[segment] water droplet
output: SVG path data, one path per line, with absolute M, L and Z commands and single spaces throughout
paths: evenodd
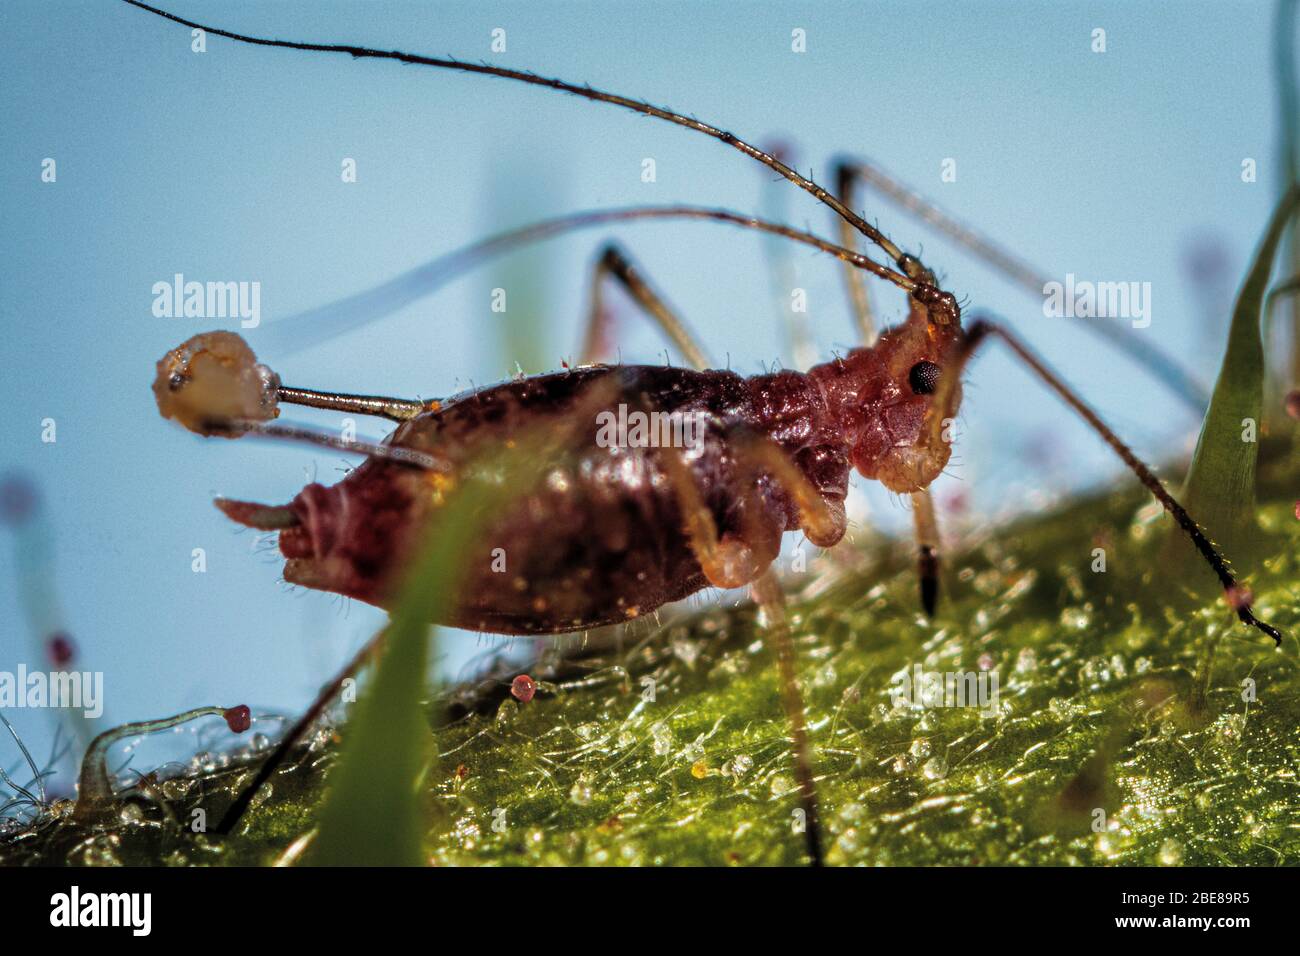
M 197 771 L 209 774 L 215 771 L 217 767 L 217 763 L 214 757 L 210 752 L 204 751 L 200 751 L 194 755 L 191 761 L 191 768 Z
M 909 748 L 908 754 L 916 760 L 923 760 L 931 755 L 932 751 L 932 747 L 928 738 L 918 738 L 913 740 Z
M 1111 681 L 1113 676 L 1109 662 L 1105 658 L 1095 657 L 1087 660 L 1080 668 L 1078 676 L 1079 683 L 1086 688 L 1094 689 Z
M 1246 725 L 1246 718 L 1241 714 L 1229 714 L 1222 717 L 1215 731 L 1215 741 L 1220 747 L 1229 748 L 1235 748 L 1242 743 Z
M 674 741 L 673 734 L 666 724 L 662 722 L 657 722 L 650 728 L 653 742 L 653 750 L 656 756 L 665 756 L 672 752 Z
M 753 766 L 753 760 L 748 754 L 738 754 L 731 760 L 727 766 L 729 774 L 738 778 L 743 776 L 751 770 Z
M 846 854 L 853 854 L 859 849 L 859 836 L 858 831 L 854 828 L 850 828 L 841 833 L 836 842 L 839 849 Z
M 922 772 L 925 777 L 930 780 L 940 780 L 946 777 L 949 769 L 947 761 L 941 756 L 936 756 L 926 761 L 922 768 Z
M 1068 699 L 1060 697 L 1054 697 L 1049 702 L 1048 708 L 1051 713 L 1059 719 L 1068 719 L 1073 716 L 1074 709 L 1072 704 Z
M 593 778 L 588 774 L 584 773 L 577 778 L 570 791 L 570 798 L 572 802 L 580 806 L 586 806 L 591 803 L 594 795 Z
M 507 699 L 501 702 L 496 712 L 495 719 L 497 724 L 501 726 L 507 725 L 513 722 L 518 715 L 519 707 L 515 700 Z
M 1160 865 L 1165 866 L 1180 866 L 1183 859 L 1183 848 L 1179 842 L 1171 838 L 1165 840 L 1160 847 L 1157 858 Z
M 161 788 L 164 797 L 170 800 L 178 800 L 182 798 L 189 792 L 192 787 L 194 782 L 193 778 L 183 777 L 168 780 L 162 783 Z
M 700 655 L 700 644 L 684 636 L 677 636 L 671 641 L 672 654 L 689 669 L 693 669 Z
M 1091 615 L 1087 609 L 1076 607 L 1068 607 L 1063 609 L 1060 615 L 1060 622 L 1062 626 L 1072 630 L 1085 630 L 1091 622 Z

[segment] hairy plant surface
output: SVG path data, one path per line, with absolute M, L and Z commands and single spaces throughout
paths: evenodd
M 1159 557 L 1168 526 L 1137 493 L 1119 491 L 987 532 L 948 564 L 946 599 L 934 623 L 921 619 L 910 560 L 903 545 L 880 541 L 860 551 L 861 567 L 840 572 L 826 555 L 811 559 L 807 576 L 791 575 L 792 621 L 809 715 L 828 861 L 839 864 L 1292 864 L 1300 862 L 1300 679 L 1295 662 L 1300 609 L 1294 586 L 1300 530 L 1293 495 L 1300 469 L 1290 449 L 1270 444 L 1261 451 L 1260 565 L 1247 569 L 1259 613 L 1289 634 L 1280 652 L 1237 623 L 1223 602 L 1191 602 L 1182 590 L 1212 595 L 1211 577 L 1182 582 L 1168 578 Z M 427 823 L 419 853 L 433 864 L 800 864 L 803 840 L 793 832 L 794 781 L 773 663 L 749 605 L 689 614 L 662 628 L 628 632 L 623 648 L 571 662 L 526 705 L 504 694 L 504 680 L 452 692 L 431 705 L 429 722 L 438 756 L 423 769 L 419 790 Z M 343 727 L 323 730 L 257 800 L 237 834 L 227 838 L 187 832 L 195 807 L 215 821 L 249 771 L 250 754 L 235 752 L 231 766 L 135 784 L 120 795 L 119 823 L 91 830 L 71 822 L 64 804 L 4 836 L 2 863 L 271 863 L 315 826 Z M 979 672 L 999 677 L 997 712 L 896 703 L 897 675 L 918 665 L 927 672 Z M 1106 571 L 1094 572 L 1095 547 L 1106 550 Z M 449 708 L 472 712 L 442 727 Z

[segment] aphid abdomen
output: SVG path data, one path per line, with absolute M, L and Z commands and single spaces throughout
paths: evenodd
M 842 497 L 848 479 L 845 455 L 825 444 L 807 380 L 796 372 L 746 379 L 729 372 L 636 366 L 598 367 L 519 380 L 472 393 L 400 426 L 392 443 L 431 452 L 464 468 L 479 448 L 505 445 L 528 429 L 559 429 L 586 389 L 604 376 L 619 375 L 616 401 L 606 403 L 544 475 L 539 486 L 492 517 L 465 560 L 459 610 L 450 624 L 499 633 L 553 633 L 628 621 L 709 585 L 686 534 L 681 499 L 665 470 L 663 455 L 681 454 L 721 537 L 743 540 L 763 567 L 778 554 L 782 532 L 798 527 L 798 514 L 788 494 L 769 476 L 757 476 L 738 465 L 733 439 L 738 430 L 769 434 L 828 497 Z M 372 459 L 332 488 L 310 485 L 289 506 L 301 524 L 281 534 L 287 580 L 386 605 L 426 516 L 441 504 L 449 484 L 474 478 L 465 472 L 448 476 Z M 636 431 L 634 412 L 673 414 L 681 426 Z

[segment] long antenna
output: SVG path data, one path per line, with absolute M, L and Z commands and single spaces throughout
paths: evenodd
M 1041 296 L 1049 280 L 1042 272 L 990 238 L 950 215 L 933 202 L 875 165 L 863 159 L 842 159 L 837 164 L 841 195 L 845 195 L 845 184 L 860 179 L 904 210 L 950 238 L 1032 295 Z M 1175 392 L 1195 415 L 1202 415 L 1210 397 L 1191 374 L 1170 357 L 1126 326 L 1105 322 L 1077 320 L 1086 330 L 1102 338 L 1146 367 Z M 856 273 L 848 277 L 850 291 L 856 300 L 861 296 L 865 301 L 865 289 Z
M 998 337 L 1067 404 L 1078 413 L 1122 460 L 1171 515 L 1215 573 L 1224 589 L 1226 599 L 1242 622 L 1259 630 L 1281 645 L 1283 636 L 1276 628 L 1256 618 L 1251 609 L 1249 592 L 1240 585 L 1227 561 L 1188 512 L 1168 491 L 1147 465 L 1102 421 L 1098 414 L 1035 353 L 1016 336 L 1003 326 L 981 318 L 972 323 L 946 366 L 940 383 L 933 396 L 931 409 L 947 408 L 965 366 L 982 341 L 991 335 Z M 930 421 L 931 434 L 937 436 L 942 427 L 942 416 L 935 414 Z
M 344 54 L 357 58 L 389 59 L 401 62 L 498 77 L 547 88 L 612 105 L 657 118 L 702 133 L 736 149 L 773 170 L 829 207 L 897 262 L 902 251 L 878 230 L 856 214 L 832 194 L 814 181 L 800 174 L 775 157 L 729 132 L 704 122 L 643 101 L 537 74 L 481 63 L 470 63 L 447 57 L 442 58 L 342 44 L 323 44 L 253 37 L 201 24 L 135 0 L 124 0 L 130 5 L 190 28 L 243 43 L 304 51 Z
M 674 205 L 588 210 L 544 220 L 491 236 L 422 264 L 376 286 L 328 304 L 265 323 L 264 334 L 273 340 L 276 352 L 289 352 L 305 344 L 299 335 L 278 342 L 277 329 L 308 319 L 317 327 L 313 343 L 358 327 L 366 322 L 385 316 L 428 294 L 444 282 L 472 268 L 491 256 L 503 254 L 531 243 L 545 240 L 568 232 L 616 222 L 679 219 L 712 221 L 760 231 L 804 244 L 882 278 L 913 295 L 948 296 L 876 262 L 861 253 L 837 245 L 814 234 L 728 210 L 687 205 Z

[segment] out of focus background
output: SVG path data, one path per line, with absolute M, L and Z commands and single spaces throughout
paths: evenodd
M 3 374 L 0 378 L 0 470 L 40 498 L 40 516 L 0 542 L 0 671 L 49 669 L 51 652 L 104 676 L 104 727 L 211 703 L 293 714 L 384 619 L 376 609 L 283 585 L 277 553 L 211 507 L 214 495 L 286 503 L 307 481 L 335 482 L 352 459 L 303 447 L 200 439 L 159 418 L 149 386 L 158 357 L 194 333 L 240 321 L 155 317 L 153 285 L 183 273 L 187 280 L 260 282 L 262 325 L 243 334 L 287 384 L 403 396 L 439 396 L 576 359 L 592 259 L 603 238 L 617 236 L 722 363 L 747 374 L 796 361 L 781 321 L 789 296 L 774 296 L 772 246 L 757 235 L 707 223 L 648 223 L 575 234 L 487 263 L 389 316 L 328 339 L 298 314 L 372 287 L 495 231 L 583 208 L 687 202 L 761 213 L 835 237 L 830 211 L 739 154 L 703 136 L 610 107 L 504 81 L 390 63 L 248 46 L 210 36 L 196 53 L 189 30 L 121 3 L 9 1 L 0 12 Z M 1184 363 L 1208 390 L 1218 367 L 1233 294 L 1284 178 L 1273 56 L 1274 11 L 1269 4 L 1067 4 L 307 3 L 158 2 L 177 14 L 247 34 L 444 54 L 540 72 L 670 106 L 772 147 L 828 187 L 835 154 L 863 154 L 1055 278 L 1151 283 L 1151 326 L 1138 333 Z M 1096 439 L 1005 355 L 991 349 L 972 369 L 955 462 L 935 490 L 950 528 L 980 526 L 1114 477 L 1120 468 Z M 1058 367 L 1145 457 L 1172 462 L 1191 450 L 1200 420 L 1154 378 L 953 244 L 869 193 L 857 205 L 934 268 L 968 308 L 999 312 Z M 855 344 L 838 264 L 799 246 L 780 250 L 783 288 L 803 288 L 819 360 Z M 665 343 L 612 291 L 624 361 L 662 362 Z M 440 643 L 442 673 L 462 675 L 487 653 L 527 651 L 492 638 L 449 631 Z M 905 502 L 861 481 L 854 507 L 860 530 L 909 527 Z M 51 745 L 56 721 L 47 710 L 4 710 L 39 761 Z M 871 289 L 884 320 L 903 315 L 903 297 L 877 282 Z M 285 417 L 337 431 L 344 416 L 287 409 Z M 359 435 L 380 438 L 385 424 L 358 418 Z M 0 765 L 11 766 L 18 751 L 0 739 Z M 494 288 L 507 289 L 507 311 L 492 311 Z

